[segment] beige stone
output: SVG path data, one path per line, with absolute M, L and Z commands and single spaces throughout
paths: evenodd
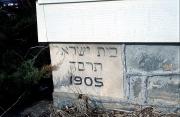
M 76 93 L 92 95 L 98 96 L 118 98 L 123 98 L 124 96 L 123 83 L 123 71 L 122 54 L 122 50 L 121 45 L 109 44 L 50 44 L 50 46 L 51 62 L 53 66 L 57 66 L 57 69 L 53 72 L 54 92 L 63 92 Z

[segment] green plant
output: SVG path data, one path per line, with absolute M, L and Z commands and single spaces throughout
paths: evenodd
M 36 83 L 42 78 L 43 74 L 42 75 L 38 68 L 37 69 L 34 65 L 34 62 L 31 58 L 30 60 L 24 61 L 18 69 L 17 72 L 19 72 L 20 76 L 21 77 L 22 77 L 25 82 L 25 84 L 34 84 Z
M 38 56 L 40 56 L 47 48 L 48 47 L 44 47 L 37 50 L 36 51 L 32 50 L 33 51 L 28 53 L 32 55 L 33 56 L 28 57 L 24 57 L 13 50 L 9 50 L 3 53 L 1 57 L 0 58 L 1 59 L 0 63 L 0 95 L 0 107 L 6 109 L 14 102 L 15 102 L 18 97 L 23 93 L 23 100 L 30 100 L 26 98 L 29 98 L 31 94 L 32 96 L 34 92 L 33 88 L 39 85 L 39 81 L 43 78 L 47 77 L 51 78 L 50 75 L 51 75 L 51 71 L 53 67 L 50 65 L 37 66 L 36 63 L 39 59 Z

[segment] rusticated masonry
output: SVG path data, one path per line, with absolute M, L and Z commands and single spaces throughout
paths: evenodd
M 126 57 L 125 59 L 126 65 L 126 80 L 127 88 L 126 92 L 129 100 L 132 100 L 141 104 L 154 105 L 158 105 L 165 109 L 169 108 L 168 109 L 172 110 L 174 107 L 174 111 L 178 111 L 179 109 L 179 105 L 180 99 L 179 95 L 180 89 L 180 46 L 170 45 L 126 45 L 125 49 L 125 53 L 124 53 Z
M 130 102 L 141 105 L 154 105 L 158 106 L 162 110 L 168 111 L 175 112 L 179 111 L 179 105 L 180 99 L 179 95 L 180 89 L 180 45 L 166 44 L 167 45 L 159 44 L 102 44 L 50 44 L 50 48 L 52 65 L 57 65 L 58 69 L 55 71 L 53 71 L 54 91 L 54 104 L 59 107 L 70 102 L 66 100 L 72 100 L 72 94 L 85 94 L 90 96 L 93 98 L 97 98 L 103 102 L 103 99 L 110 102 L 120 100 L 124 103 L 129 103 Z M 116 104 L 112 104 L 111 108 L 117 108 Z M 108 105 L 104 104 L 105 108 Z

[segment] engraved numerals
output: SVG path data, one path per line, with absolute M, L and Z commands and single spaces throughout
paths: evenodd
M 75 85 L 79 85 L 86 84 L 84 85 L 89 86 L 102 87 L 104 85 L 102 79 L 103 78 L 92 77 L 94 78 L 91 77 L 87 77 L 83 78 L 79 76 L 71 76 L 70 79 L 70 84 Z

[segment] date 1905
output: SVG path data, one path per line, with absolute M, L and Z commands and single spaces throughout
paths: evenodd
M 86 86 L 90 86 L 101 87 L 104 85 L 102 81 L 102 78 L 92 77 L 94 78 L 90 77 L 87 77 L 83 78 L 79 76 L 71 76 L 70 79 L 70 84 L 76 85 L 80 85 L 85 84 Z

